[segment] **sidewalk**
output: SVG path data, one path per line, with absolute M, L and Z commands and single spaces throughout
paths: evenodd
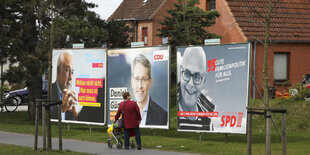
M 124 146 L 122 149 L 118 150 L 114 144 L 112 149 L 109 149 L 106 143 L 99 143 L 83 141 L 64 139 L 63 140 L 63 150 L 68 150 L 76 152 L 81 152 L 95 154 L 102 154 L 106 155 L 111 154 L 120 155 L 124 154 L 129 155 L 166 155 L 190 155 L 188 154 L 175 152 L 161 151 L 160 150 L 144 149 L 142 146 L 142 150 L 132 149 L 128 150 L 124 150 Z M 33 147 L 34 143 L 34 136 L 32 135 L 21 134 L 8 132 L 4 132 L 0 131 L 0 143 L 7 144 L 11 144 L 21 146 Z M 56 150 L 58 150 L 58 139 L 56 138 L 52 138 L 52 148 Z M 43 137 L 39 136 L 38 143 L 38 147 L 42 149 L 42 138 Z

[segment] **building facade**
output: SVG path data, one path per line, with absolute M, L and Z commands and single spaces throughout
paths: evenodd
M 306 74 L 310 74 L 310 0 L 296 0 L 292 1 L 286 0 L 279 0 L 274 6 L 270 20 L 270 34 L 268 51 L 267 72 L 269 79 L 268 85 L 275 88 L 279 91 L 286 91 L 296 83 L 301 82 Z M 222 36 L 221 40 L 221 44 L 232 43 L 239 43 L 248 42 L 252 44 L 252 49 L 251 83 L 251 96 L 256 98 L 259 97 L 258 89 L 263 94 L 263 72 L 264 44 L 266 28 L 266 21 L 264 17 L 268 14 L 268 0 L 200 0 L 198 7 L 206 11 L 214 9 L 218 10 L 221 16 L 217 18 L 215 24 L 207 29 L 212 33 Z M 160 21 L 163 21 L 164 17 L 169 15 L 166 11 L 174 8 L 174 4 L 179 0 L 124 0 L 118 8 L 110 17 L 108 20 L 123 20 L 130 24 L 135 28 L 134 39 L 137 43 L 142 41 L 148 46 L 161 45 L 167 43 L 167 38 L 161 38 L 157 36 L 158 31 L 161 27 Z

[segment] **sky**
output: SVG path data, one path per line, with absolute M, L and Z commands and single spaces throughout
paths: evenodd
M 105 19 L 105 20 L 109 18 L 110 14 L 111 16 L 112 14 L 117 8 L 121 3 L 124 0 L 84 0 L 87 2 L 91 2 L 96 4 L 99 6 L 96 8 L 90 10 L 93 11 L 97 13 L 100 17 L 101 19 Z

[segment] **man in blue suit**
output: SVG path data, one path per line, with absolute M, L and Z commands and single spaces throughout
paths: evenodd
M 137 103 L 140 109 L 142 119 L 140 124 L 141 126 L 148 125 L 167 125 L 167 111 L 154 101 L 149 94 L 149 88 L 150 90 L 152 84 L 151 69 L 151 64 L 147 58 L 142 54 L 139 54 L 133 61 L 131 65 L 131 84 L 133 91 L 134 96 Z

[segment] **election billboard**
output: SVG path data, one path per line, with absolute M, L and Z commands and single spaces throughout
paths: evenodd
M 106 49 L 53 49 L 52 66 L 53 66 L 52 73 L 52 100 L 58 100 L 62 101 L 61 108 L 61 117 L 63 122 L 86 124 L 105 125 L 105 89 L 106 67 Z M 51 108 L 51 115 L 52 121 L 58 121 L 58 109 L 56 105 Z
M 177 96 L 178 114 L 178 131 L 212 132 L 221 133 L 237 133 L 246 134 L 246 129 L 247 111 L 249 84 L 250 44 L 246 43 L 239 44 L 232 44 L 205 46 L 199 46 L 177 47 L 177 80 L 178 92 Z
M 107 79 L 107 122 L 110 126 L 114 121 L 119 105 L 124 100 L 122 96 L 124 92 L 130 92 L 133 101 L 136 101 L 139 108 L 142 119 L 140 123 L 140 128 L 156 128 L 169 129 L 169 54 L 169 46 L 159 46 L 157 47 L 134 48 L 120 49 L 112 49 L 107 51 L 107 72 L 108 70 Z

